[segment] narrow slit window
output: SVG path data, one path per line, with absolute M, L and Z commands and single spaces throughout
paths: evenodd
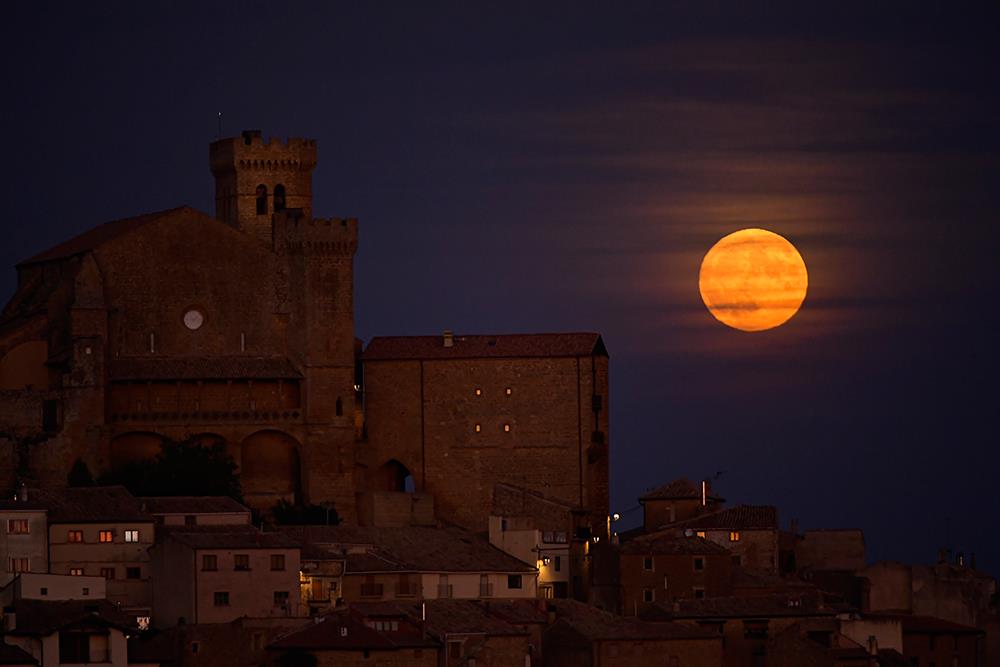
M 257 186 L 256 191 L 256 211 L 257 215 L 263 215 L 267 214 L 267 186 L 262 184 Z
M 273 202 L 274 212 L 284 211 L 286 207 L 286 198 L 285 187 L 281 184 L 277 184 L 274 189 Z

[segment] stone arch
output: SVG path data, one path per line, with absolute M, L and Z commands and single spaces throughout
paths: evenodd
M 295 438 L 283 432 L 274 430 L 264 430 L 253 433 L 241 442 L 239 462 L 241 487 L 244 497 L 250 505 L 263 509 L 269 509 L 280 500 L 296 503 L 301 501 L 301 483 L 300 444 Z
M 165 439 L 162 435 L 152 432 L 128 432 L 116 436 L 111 440 L 110 449 L 110 460 L 112 469 L 119 469 L 131 463 L 147 460 L 152 460 L 161 450 L 161 445 Z
M 0 358 L 0 390 L 22 390 L 26 389 L 45 390 L 49 387 L 48 369 L 45 364 L 48 359 L 48 346 L 45 340 L 29 340 L 15 346 Z
M 391 459 L 374 471 L 371 487 L 375 491 L 413 492 L 415 488 L 413 475 L 405 465 L 396 459 Z

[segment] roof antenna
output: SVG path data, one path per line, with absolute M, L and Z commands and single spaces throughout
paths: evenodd
M 217 139 L 222 139 L 222 113 L 220 110 L 217 114 L 218 129 L 217 132 Z

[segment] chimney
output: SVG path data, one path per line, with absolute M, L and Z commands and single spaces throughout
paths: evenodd
M 444 330 L 443 335 L 443 347 L 448 348 L 453 347 L 454 343 L 454 335 L 452 330 Z
M 956 564 L 960 567 L 964 567 L 965 563 L 964 552 L 959 551 L 957 555 Z

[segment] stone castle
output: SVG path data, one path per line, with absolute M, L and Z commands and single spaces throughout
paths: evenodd
M 495 484 L 510 485 L 572 505 L 581 523 L 595 534 L 605 533 L 608 508 L 608 355 L 599 335 L 590 333 L 477 336 L 456 335 L 376 337 L 364 348 L 354 334 L 353 263 L 358 241 L 358 221 L 312 217 L 312 172 L 318 156 L 315 140 L 265 141 L 257 130 L 212 142 L 208 155 L 215 180 L 215 217 L 184 207 L 106 223 L 17 264 L 18 286 L 0 318 L 0 482 L 9 490 L 22 481 L 56 490 L 66 485 L 69 470 L 78 459 L 96 474 L 155 454 L 164 438 L 223 444 L 238 466 L 246 502 L 266 510 L 280 499 L 333 506 L 348 523 L 406 522 L 427 513 L 474 530 L 486 530 Z

